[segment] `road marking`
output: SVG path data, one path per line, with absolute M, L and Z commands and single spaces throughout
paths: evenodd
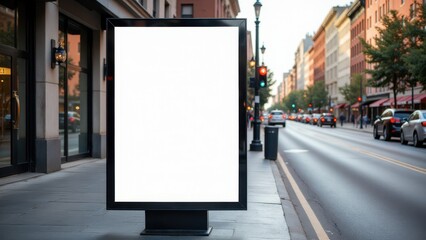
M 290 150 L 285 150 L 282 152 L 291 153 L 301 153 L 308 152 L 308 150 L 304 149 L 288 149 Z
M 363 150 L 357 147 L 351 146 L 346 143 L 340 142 L 335 142 L 330 140 L 329 143 L 332 143 L 339 146 L 343 148 L 349 149 L 369 156 L 389 163 L 408 169 L 419 173 L 426 174 L 426 169 L 424 168 L 419 167 L 403 162 L 380 155 L 369 151 Z M 325 136 L 321 138 L 317 136 L 312 135 L 310 136 L 325 141 L 324 137 L 328 137 L 329 136 Z
M 385 162 L 391 163 L 398 166 L 406 168 L 410 170 L 418 172 L 424 174 L 426 174 L 426 169 L 419 167 L 406 163 L 395 160 L 384 156 L 379 155 L 375 153 L 374 153 L 359 149 L 355 149 L 359 152 L 372 157 L 376 158 L 380 160 L 387 161 Z
M 288 179 L 296 195 L 313 227 L 318 239 L 322 240 L 326 240 L 330 238 L 328 236 L 327 234 L 323 228 L 320 222 L 301 191 L 296 182 L 290 173 L 286 165 L 280 155 L 279 153 L 277 159 Z

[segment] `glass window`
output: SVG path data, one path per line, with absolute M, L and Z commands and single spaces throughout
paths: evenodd
M 193 18 L 193 5 L 191 4 L 183 4 L 181 7 L 181 17 L 184 18 Z
M 90 150 L 89 146 L 91 134 L 90 115 L 91 113 L 89 109 L 90 103 L 90 83 L 89 79 L 91 34 L 90 30 L 80 24 L 69 19 L 64 16 L 60 16 L 60 22 L 59 41 L 66 42 L 65 48 L 67 49 L 67 63 L 61 65 L 59 70 L 59 130 L 61 138 L 61 151 L 62 155 L 67 161 L 69 156 L 75 156 L 83 154 L 88 154 Z
M 10 46 L 15 47 L 15 42 L 16 22 L 15 17 L 16 19 L 16 14 L 11 2 L 10 6 L 6 6 L 3 2 L 1 5 L 0 3 L 0 44 L 2 44 Z

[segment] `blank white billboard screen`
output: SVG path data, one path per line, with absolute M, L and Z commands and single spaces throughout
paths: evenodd
M 115 121 L 115 202 L 239 202 L 239 149 L 238 116 L 239 110 L 238 65 L 238 27 L 116 27 L 114 33 L 115 49 L 114 53 L 115 69 L 114 83 L 115 91 L 114 101 Z

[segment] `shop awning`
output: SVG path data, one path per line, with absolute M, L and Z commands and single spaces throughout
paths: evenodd
M 383 103 L 389 100 L 389 98 L 382 98 L 384 99 L 380 99 L 370 104 L 369 107 L 378 107 L 382 106 Z
M 353 104 L 352 103 L 351 108 L 358 108 L 359 106 L 359 102 L 357 102 Z
M 414 98 L 414 103 L 417 103 L 426 102 L 426 94 L 417 94 L 419 95 L 415 95 Z
M 333 108 L 338 109 L 346 107 L 346 103 L 340 103 L 342 104 L 338 104 Z

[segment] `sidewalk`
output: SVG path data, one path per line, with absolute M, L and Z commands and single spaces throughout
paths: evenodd
M 339 121 L 337 124 L 337 128 L 342 128 L 357 131 L 369 133 L 373 134 L 373 126 L 370 124 L 368 124 L 366 128 L 365 125 L 364 125 L 362 129 L 360 128 L 359 123 L 356 125 L 352 124 L 354 123 L 347 122 L 343 124 L 343 128 L 340 123 Z
M 263 152 L 252 152 L 248 151 L 248 211 L 209 211 L 209 220 L 213 230 L 209 237 L 171 237 L 139 236 L 140 232 L 144 229 L 144 211 L 106 211 L 106 159 L 89 159 L 63 164 L 61 171 L 49 174 L 37 174 L 29 173 L 0 179 L 0 239 L 113 239 L 234 239 L 255 240 L 268 239 L 285 240 L 290 239 L 290 233 L 284 216 L 282 201 L 286 201 L 280 196 L 285 189 L 279 177 L 273 178 L 277 173 L 275 163 L 264 159 Z M 248 136 L 248 148 L 251 141 L 252 133 L 249 129 Z M 280 195 L 277 190 L 277 183 L 280 187 Z

